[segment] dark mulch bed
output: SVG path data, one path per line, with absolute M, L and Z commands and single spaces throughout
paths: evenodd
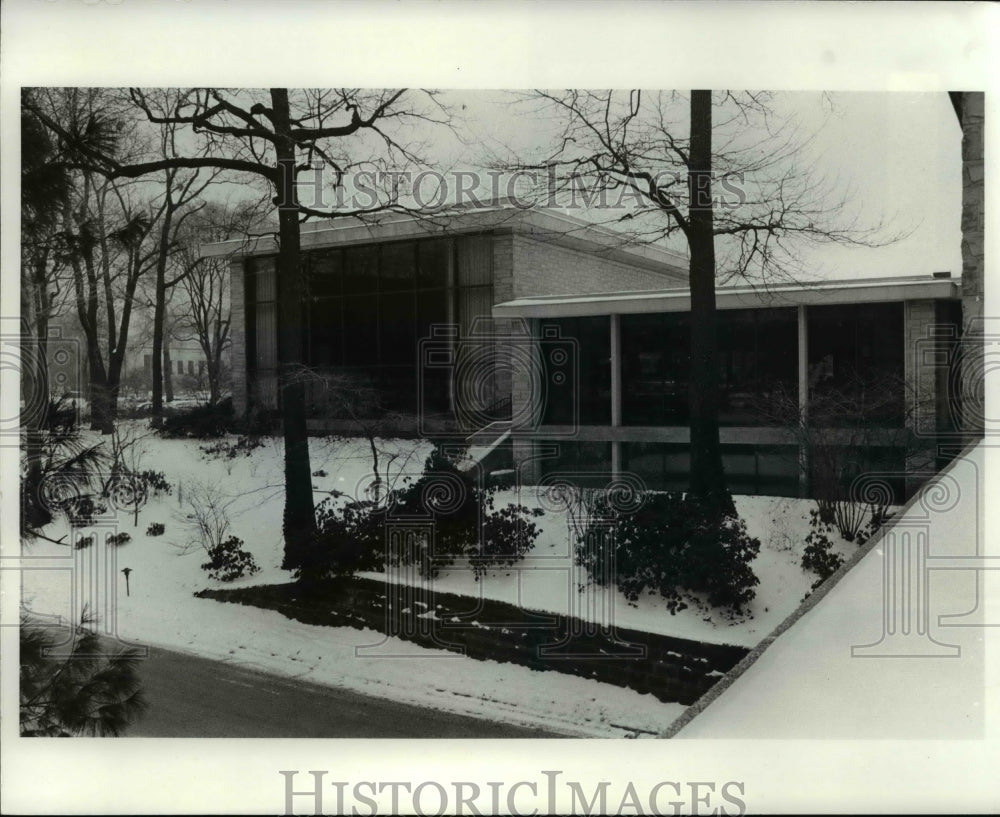
M 516 663 L 538 670 L 557 671 L 594 679 L 652 694 L 664 702 L 693 703 L 748 652 L 745 648 L 705 643 L 626 629 L 601 627 L 574 617 L 520 609 L 507 603 L 446 593 L 431 589 L 351 577 L 332 580 L 308 588 L 296 583 L 197 592 L 196 596 L 270 609 L 296 620 L 315 625 L 368 628 L 431 648 L 454 650 L 474 658 Z

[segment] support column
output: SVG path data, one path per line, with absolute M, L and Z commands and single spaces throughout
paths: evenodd
M 808 341 L 808 319 L 807 308 L 804 304 L 797 307 L 797 326 L 798 332 L 797 343 L 798 365 L 798 409 L 800 429 L 804 430 L 808 425 L 809 393 L 808 362 L 809 358 Z M 808 496 L 809 486 L 809 470 L 808 445 L 804 435 L 799 433 L 799 472 L 800 496 Z
M 620 427 L 622 423 L 622 367 L 620 314 L 610 314 L 610 359 L 611 381 L 611 427 Z M 616 477 L 622 472 L 621 455 L 621 442 L 617 440 L 612 440 L 611 447 L 611 456 L 612 478 Z

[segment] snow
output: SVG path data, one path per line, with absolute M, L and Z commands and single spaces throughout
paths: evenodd
M 987 554 L 982 530 L 984 445 L 933 480 L 923 500 L 914 501 L 878 542 L 816 604 L 775 639 L 741 675 L 677 733 L 680 738 L 981 738 L 984 733 L 987 638 L 995 649 L 995 619 L 986 626 L 982 602 L 1000 589 L 995 566 L 978 558 Z M 900 616 L 899 633 L 907 632 L 906 610 L 917 616 L 921 607 L 917 598 L 892 595 L 888 610 L 883 609 L 883 558 L 896 541 L 902 548 L 916 547 L 921 534 L 927 536 L 928 561 L 926 607 L 929 638 L 919 636 L 915 617 L 903 646 L 889 638 L 883 614 Z M 934 559 L 954 558 L 951 569 L 934 569 Z M 980 588 L 973 565 L 992 566 L 980 573 Z M 853 649 L 878 644 L 877 649 Z
M 140 468 L 162 469 L 173 486 L 172 495 L 152 499 L 140 512 L 136 526 L 129 511 L 113 514 L 81 535 L 128 531 L 133 541 L 108 552 L 114 563 L 100 566 L 102 548 L 75 550 L 40 539 L 30 545 L 30 557 L 60 565 L 62 570 L 26 570 L 23 579 L 23 600 L 33 612 L 73 620 L 86 602 L 102 614 L 104 627 L 128 642 L 152 644 L 441 710 L 550 729 L 579 737 L 661 733 L 686 709 L 681 704 L 664 704 L 652 696 L 556 672 L 539 672 L 517 665 L 479 661 L 421 647 L 369 630 L 312 626 L 288 619 L 276 612 L 193 597 L 198 589 L 288 582 L 291 576 L 281 568 L 282 444 L 272 437 L 250 455 L 229 460 L 201 453 L 207 441 L 163 439 L 146 431 L 138 420 L 131 427 L 143 436 Z M 579 593 L 566 517 L 552 509 L 537 521 L 544 532 L 523 568 L 496 571 L 475 582 L 470 571 L 457 568 L 442 572 L 433 587 L 443 591 L 485 596 L 561 613 L 612 615 L 617 626 L 707 641 L 753 646 L 799 603 L 815 577 L 802 571 L 798 564 L 808 524 L 808 502 L 762 497 L 737 497 L 738 508 L 763 546 L 754 567 L 761 580 L 751 617 L 735 623 L 693 607 L 671 616 L 659 598 L 647 597 L 631 605 L 616 590 L 595 588 Z M 231 520 L 230 533 L 242 538 L 261 569 L 258 574 L 227 585 L 209 580 L 200 566 L 207 556 L 191 537 L 188 504 L 193 496 L 212 492 Z M 372 481 L 367 441 L 310 439 L 312 469 L 316 494 L 339 492 L 361 498 Z M 405 475 L 418 476 L 430 447 L 426 442 L 381 439 L 382 467 L 391 482 Z M 108 575 L 117 581 L 112 605 L 78 583 L 81 576 Z M 508 500 L 538 505 L 531 488 L 498 496 L 498 507 Z M 45 535 L 56 540 L 71 532 L 61 519 L 45 529 Z M 144 532 L 152 521 L 166 524 L 165 535 L 149 538 Z M 126 596 L 122 568 L 131 568 Z

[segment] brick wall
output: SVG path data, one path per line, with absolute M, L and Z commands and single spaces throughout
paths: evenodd
M 511 241 L 513 268 L 513 297 L 518 298 L 532 296 L 605 293 L 618 291 L 663 289 L 680 285 L 676 278 L 607 259 L 597 252 L 585 252 L 556 245 L 550 242 L 521 235 L 504 236 Z M 505 245 L 501 252 L 508 252 Z

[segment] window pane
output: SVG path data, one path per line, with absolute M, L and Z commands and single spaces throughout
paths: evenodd
M 899 426 L 902 421 L 904 396 L 903 331 L 903 303 L 887 303 L 844 306 L 810 307 L 808 312 L 810 413 L 818 421 L 835 426 L 850 425 L 860 421 Z
M 369 293 L 377 291 L 378 283 L 377 247 L 368 245 L 346 248 L 344 252 L 342 281 L 344 294 L 356 294 Z
M 675 425 L 687 423 L 688 415 L 688 384 L 690 364 L 690 325 L 688 316 L 683 314 L 622 315 L 621 324 L 622 350 L 622 377 L 623 423 L 627 425 Z
M 381 246 L 380 272 L 379 281 L 381 291 L 413 290 L 416 260 L 415 255 L 416 249 L 414 244 L 410 242 L 388 244 Z
M 481 285 L 492 284 L 492 236 L 470 236 L 459 238 L 457 244 L 458 285 Z
M 611 408 L 610 369 L 610 325 L 608 317 L 587 317 L 544 321 L 541 327 L 541 349 L 547 392 L 542 421 L 547 424 L 570 424 L 576 421 L 583 425 L 604 425 L 610 423 Z
M 256 331 L 255 344 L 257 369 L 275 368 L 277 364 L 277 316 L 276 303 L 258 303 L 256 311 Z
M 415 347 L 415 333 L 414 296 L 412 292 L 385 293 L 380 298 L 380 333 L 381 363 L 386 364 L 401 364 L 406 363 L 415 365 L 416 358 Z
M 342 364 L 342 329 L 341 298 L 325 298 L 311 302 L 309 342 L 310 356 L 310 364 L 314 366 L 335 366 Z
M 378 363 L 378 295 L 365 295 L 344 298 L 344 360 L 346 365 L 372 365 Z
M 272 257 L 267 258 L 253 259 L 251 266 L 255 276 L 256 301 L 261 302 L 276 301 L 276 260 Z
M 419 242 L 418 251 L 417 288 L 425 288 L 444 287 L 448 285 L 448 274 L 449 256 L 452 244 L 448 239 Z
M 332 297 L 341 295 L 341 254 L 339 250 L 310 254 L 310 271 L 311 293 L 312 297 Z

